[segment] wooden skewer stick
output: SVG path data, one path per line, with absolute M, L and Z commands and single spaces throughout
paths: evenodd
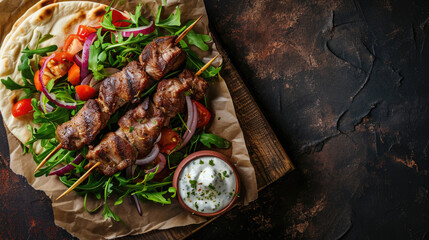
M 43 164 L 47 164 L 46 163 L 58 150 L 62 148 L 62 144 L 61 143 L 50 153 L 49 153 L 47 157 L 43 160 L 40 163 L 36 168 L 34 172 L 35 173 L 43 166 L 45 165 Z
M 196 76 L 198 76 L 202 74 L 211 64 L 219 55 L 218 53 L 217 55 L 204 65 L 195 75 Z
M 100 162 L 98 162 L 94 165 L 83 175 L 68 189 L 55 200 L 57 200 L 61 198 L 69 193 L 81 183 L 90 175 L 93 169 L 94 169 L 102 163 Z
M 202 17 L 202 14 L 197 20 L 181 33 L 176 39 L 174 43 L 174 45 L 177 45 L 186 35 L 196 24 Z

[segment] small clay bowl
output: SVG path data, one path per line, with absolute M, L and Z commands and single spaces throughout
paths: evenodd
M 173 186 L 177 191 L 177 198 L 181 207 L 190 212 L 200 216 L 207 217 L 211 217 L 225 213 L 233 207 L 238 199 L 238 195 L 240 192 L 240 179 L 237 171 L 233 164 L 231 164 L 228 158 L 222 154 L 214 151 L 204 150 L 203 151 L 199 151 L 192 154 L 188 156 L 180 163 L 175 171 L 173 178 Z M 235 177 L 236 183 L 236 190 L 233 197 L 229 203 L 222 209 L 216 212 L 210 213 L 203 213 L 195 210 L 187 206 L 180 195 L 179 186 L 179 179 L 181 172 L 187 164 L 196 159 L 200 157 L 204 157 L 207 156 L 211 156 L 216 157 L 222 160 L 230 166 L 233 171 Z

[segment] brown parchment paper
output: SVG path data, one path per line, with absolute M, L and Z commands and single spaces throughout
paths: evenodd
M 109 219 L 105 220 L 101 213 L 89 214 L 83 209 L 83 197 L 79 196 L 73 192 L 58 201 L 53 200 L 67 189 L 55 176 L 34 178 L 33 173 L 36 166 L 30 154 L 22 155 L 20 141 L 8 131 L 8 138 L 10 150 L 10 167 L 15 173 L 25 176 L 30 185 L 36 189 L 44 191 L 52 201 L 55 223 L 80 239 L 110 239 L 131 234 L 139 234 L 158 229 L 164 229 L 192 224 L 203 223 L 206 219 L 191 214 L 183 210 L 175 199 L 170 206 L 152 203 L 141 203 L 144 216 L 139 216 L 133 203 L 129 199 L 119 206 L 113 206 L 115 196 L 110 201 L 109 207 L 124 221 L 125 225 Z M 235 164 L 240 175 L 243 189 L 241 203 L 246 205 L 257 198 L 257 187 L 255 173 L 246 148 L 242 131 L 237 120 L 231 97 L 223 78 L 219 77 L 219 81 L 210 85 L 208 96 L 213 120 L 209 132 L 217 134 L 231 141 L 232 147 L 221 152 L 231 157 L 231 161 Z M 202 19 L 195 28 L 195 32 L 209 34 L 208 21 L 203 0 L 191 0 L 185 1 L 174 0 L 165 2 L 163 17 L 168 16 L 178 5 L 182 13 L 182 24 L 203 15 Z M 27 17 L 44 5 L 52 3 L 52 1 L 44 1 L 32 4 L 25 0 L 17 1 L 0 1 L 0 8 L 4 2 L 14 3 L 6 8 L 9 13 L 20 13 L 24 14 L 11 31 L 16 28 L 22 18 Z M 145 0 L 143 2 L 146 17 L 155 14 L 159 5 L 165 1 Z M 115 8 L 122 10 L 134 11 L 135 7 L 140 1 L 117 1 Z M 218 53 L 213 43 L 210 44 L 212 51 L 206 52 L 196 51 L 201 59 L 206 62 Z M 0 25 L 7 28 L 13 26 L 10 20 L 0 16 Z M 92 209 L 101 203 L 95 199 L 88 199 L 88 208 Z M 4 34 L 5 29 L 1 28 L 1 39 L 6 39 L 2 44 L 2 50 L 7 46 L 7 39 Z M 107 4 L 111 2 L 98 1 Z M 219 59 L 216 64 L 220 64 Z

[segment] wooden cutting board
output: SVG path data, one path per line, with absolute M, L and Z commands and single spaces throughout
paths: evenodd
M 237 70 L 232 64 L 230 59 L 218 41 L 214 38 L 216 45 L 223 58 L 223 66 L 221 71 L 221 75 L 227 84 L 234 103 L 236 114 L 244 134 L 251 161 L 255 170 L 257 180 L 258 192 L 294 169 L 293 165 L 273 131 L 251 94 Z M 126 239 L 184 239 L 221 216 L 217 216 L 202 224 L 196 225 L 192 225 L 164 230 L 157 230 L 141 235 L 122 238 Z

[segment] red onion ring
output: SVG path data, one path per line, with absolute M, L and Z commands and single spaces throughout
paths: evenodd
M 44 81 L 40 81 L 40 82 L 42 86 L 42 91 L 49 100 L 60 107 L 68 109 L 75 109 L 76 107 L 76 103 L 68 103 L 60 100 L 56 100 L 56 98 L 55 94 L 52 94 L 48 92 L 44 83 Z M 48 57 L 47 58 L 43 64 L 42 68 L 40 70 L 39 75 L 39 79 L 43 79 L 44 71 L 47 66 L 48 62 L 54 58 L 55 56 L 55 52 Z
M 80 57 L 76 54 L 77 55 L 74 55 L 73 59 L 76 64 L 80 67 L 82 66 L 82 61 Z
M 81 82 L 80 85 L 88 85 L 93 76 L 93 73 L 88 74 Z
M 123 30 L 119 30 L 118 33 L 119 33 L 124 37 L 130 37 L 132 34 L 135 38 L 138 34 L 142 34 L 144 35 L 152 33 L 155 29 L 155 27 L 153 23 L 153 21 L 152 20 L 148 26 L 145 26 L 134 28 Z
M 147 157 L 141 158 L 143 159 L 136 160 L 135 164 L 139 165 L 143 165 L 151 163 L 157 156 L 158 155 L 160 150 L 158 145 L 156 144 L 155 144 L 151 151 L 150 150 L 149 154 L 145 156 Z
M 43 94 L 44 96 L 43 91 L 40 95 L 40 102 L 39 104 L 41 108 L 45 113 L 49 113 L 53 111 L 53 107 L 52 106 L 48 104 L 44 105 L 43 102 Z M 46 112 L 45 110 L 46 108 Z
M 115 73 L 120 72 L 120 70 L 116 68 L 106 68 L 104 69 L 106 73 L 106 74 L 111 75 Z
M 138 199 L 136 195 L 132 195 L 132 197 L 134 201 L 137 208 L 137 210 L 140 216 L 142 216 L 142 210 Z
M 89 53 L 90 47 L 95 40 L 97 36 L 97 34 L 95 33 L 91 33 L 87 38 L 84 44 L 82 52 L 82 61 L 80 75 L 81 79 L 84 79 L 88 74 L 89 69 L 88 68 Z
M 193 109 L 194 113 L 193 118 L 192 120 L 189 134 L 186 135 L 186 132 L 184 135 L 183 141 L 178 149 L 179 150 L 183 148 L 190 140 L 194 134 L 196 130 L 198 118 L 198 113 L 197 108 L 195 103 L 191 103 L 193 104 Z
M 53 172 L 49 173 L 49 175 L 53 175 L 62 176 L 69 172 L 75 168 L 75 166 L 70 163 Z M 82 155 L 80 153 L 72 162 L 77 165 L 78 164 L 80 164 L 83 160 L 84 159 Z
M 83 79 L 79 85 L 88 85 L 88 84 L 92 78 L 93 77 L 93 73 L 88 74 L 84 79 Z M 80 100 L 80 98 L 78 94 L 76 93 L 75 95 L 75 99 L 78 100 Z
M 155 142 L 155 144 L 159 142 L 161 140 L 162 134 L 161 132 L 160 134 Z
M 193 102 L 192 104 L 191 97 L 189 96 L 184 97 L 186 98 L 187 108 L 188 114 L 187 118 L 188 117 L 186 124 L 187 128 L 188 128 L 184 134 L 183 136 L 183 140 L 189 134 L 193 117 L 194 113 L 193 106 Z
M 157 157 L 160 159 L 160 162 L 154 167 L 145 171 L 146 173 L 155 172 L 158 167 L 158 171 L 155 174 L 155 175 L 159 173 L 163 170 L 166 165 L 166 160 L 165 156 L 161 153 L 159 153 Z

